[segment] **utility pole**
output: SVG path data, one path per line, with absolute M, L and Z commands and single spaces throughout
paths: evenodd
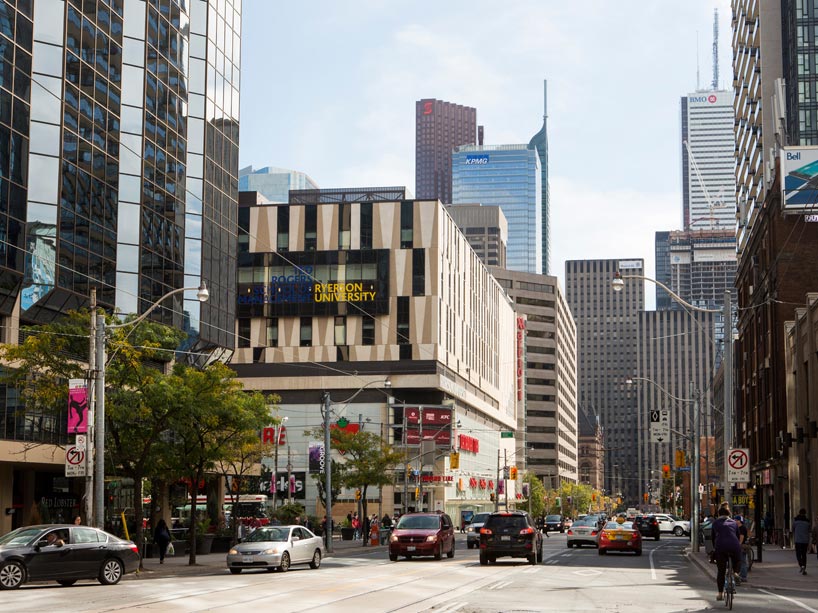
M 90 288 L 90 317 L 89 354 L 87 395 L 89 408 L 86 416 L 87 431 L 85 457 L 86 476 L 85 481 L 85 519 L 88 526 L 95 525 L 94 512 L 94 453 L 95 439 L 94 435 L 95 395 L 94 381 L 96 376 L 96 310 L 97 306 L 96 295 L 96 288 Z
M 508 493 L 509 485 L 506 478 L 506 474 L 509 469 L 507 459 L 507 450 L 504 449 L 504 475 L 503 473 L 504 481 L 505 510 L 508 511 Z
M 499 491 L 500 469 L 501 471 L 500 462 L 500 455 L 501 451 L 498 446 L 497 457 L 497 479 L 495 485 L 495 491 L 494 512 L 497 512 L 499 507 Z
M 96 318 L 96 340 L 95 344 L 96 354 L 96 383 L 94 387 L 95 395 L 95 426 L 94 441 L 95 453 L 94 502 L 95 506 L 94 519 L 94 524 L 97 528 L 104 529 L 105 525 L 104 502 L 105 420 L 105 395 L 104 391 L 105 381 L 106 359 L 105 334 L 105 321 L 104 314 L 98 314 Z M 138 501 L 140 509 L 142 501 Z
M 333 529 L 332 510 L 332 489 L 331 470 L 332 464 L 330 448 L 330 424 L 331 404 L 329 392 L 324 392 L 323 400 L 324 424 L 324 456 L 326 516 L 325 535 L 326 545 L 325 545 L 327 552 L 333 553 L 332 540 Z
M 692 552 L 699 553 L 699 517 L 700 513 L 699 509 L 701 497 L 699 492 L 700 474 L 700 405 L 698 392 L 694 389 L 694 385 L 691 381 L 691 394 L 694 399 L 693 414 L 693 443 L 694 441 L 691 487 L 693 493 L 691 509 L 692 513 L 691 518 L 691 546 Z
M 725 289 L 723 310 L 724 330 L 723 360 L 724 364 L 724 402 L 723 425 L 723 450 L 724 494 L 725 500 L 731 500 L 730 491 L 731 487 L 728 482 L 729 450 L 733 443 L 733 429 L 732 425 L 733 403 L 733 380 L 732 305 L 731 291 Z
M 418 507 L 415 511 L 423 512 L 423 480 L 422 482 L 424 457 L 423 456 L 423 406 L 418 406 L 419 416 L 419 440 L 420 448 L 418 478 Z

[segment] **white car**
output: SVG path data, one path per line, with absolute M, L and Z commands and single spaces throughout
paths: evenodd
M 669 514 L 656 513 L 654 515 L 659 522 L 660 532 L 667 533 L 672 533 L 677 536 L 690 535 L 690 522 Z
M 578 548 L 585 544 L 598 547 L 598 535 L 599 529 L 596 519 L 586 519 L 574 521 L 573 524 L 567 531 L 567 546 L 569 549 L 574 547 Z
M 239 574 L 245 569 L 264 569 L 268 571 L 278 570 L 285 573 L 292 564 L 309 564 L 312 569 L 319 568 L 324 552 L 323 539 L 304 527 L 296 525 L 286 526 L 263 526 L 253 531 L 241 542 L 229 550 L 226 562 L 231 574 Z

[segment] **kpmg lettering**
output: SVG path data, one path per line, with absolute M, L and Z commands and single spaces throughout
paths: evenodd
M 465 163 L 467 165 L 485 165 L 489 163 L 489 155 L 467 155 Z

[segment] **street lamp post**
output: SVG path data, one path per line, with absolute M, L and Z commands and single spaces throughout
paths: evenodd
M 99 528 L 104 528 L 104 476 L 105 444 L 105 392 L 106 358 L 106 330 L 134 326 L 142 321 L 167 298 L 175 294 L 186 291 L 196 291 L 198 300 L 203 303 L 209 299 L 209 292 L 204 282 L 197 288 L 186 287 L 176 289 L 166 293 L 152 304 L 144 313 L 135 319 L 122 324 L 106 325 L 104 314 L 96 314 L 96 327 L 94 331 L 93 314 L 91 328 L 96 337 L 96 373 L 95 392 L 96 396 L 95 409 L 95 462 L 94 523 Z
M 280 419 L 281 423 L 274 426 L 274 432 L 275 436 L 274 441 L 275 446 L 274 449 L 274 463 L 273 486 L 273 511 L 275 511 L 277 507 L 277 496 L 279 479 L 278 468 L 279 448 L 280 444 L 281 428 L 284 422 L 288 421 L 288 416 L 284 416 Z
M 333 403 L 329 391 L 324 391 L 322 398 L 322 403 L 324 438 L 324 460 L 325 482 L 325 509 L 327 518 L 325 530 L 326 549 L 328 553 L 333 553 L 332 540 L 332 483 L 331 470 L 332 466 L 331 453 L 331 407 Z M 336 401 L 335 404 L 344 404 L 350 402 L 365 389 L 373 385 L 380 384 L 385 388 L 391 388 L 391 380 L 387 377 L 385 380 L 371 381 L 360 388 L 348 398 L 342 401 Z
M 724 321 L 723 357 L 724 371 L 724 388 L 723 441 L 723 465 L 724 477 L 723 481 L 725 497 L 728 497 L 729 485 L 727 481 L 729 450 L 733 443 L 733 371 L 733 354 L 732 331 L 733 327 L 732 314 L 732 299 L 730 290 L 724 290 L 724 303 L 722 309 L 710 309 L 694 306 L 683 299 L 664 284 L 654 279 L 640 275 L 622 275 L 617 271 L 612 282 L 612 288 L 617 292 L 622 290 L 626 279 L 638 279 L 652 282 L 666 291 L 669 295 L 686 309 L 690 309 L 701 312 L 716 313 L 722 313 Z

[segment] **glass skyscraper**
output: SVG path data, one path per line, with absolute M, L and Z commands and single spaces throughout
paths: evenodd
M 541 274 L 543 261 L 541 167 L 537 149 L 531 145 L 521 144 L 485 146 L 468 145 L 455 148 L 452 157 L 452 201 L 454 205 L 476 203 L 499 206 L 508 220 L 507 267 L 511 270 Z
M 261 194 L 270 201 L 276 203 L 289 203 L 289 190 L 319 189 L 318 185 L 305 173 L 288 169 L 272 167 L 266 167 L 258 169 L 249 166 L 239 170 L 239 191 L 254 191 Z

